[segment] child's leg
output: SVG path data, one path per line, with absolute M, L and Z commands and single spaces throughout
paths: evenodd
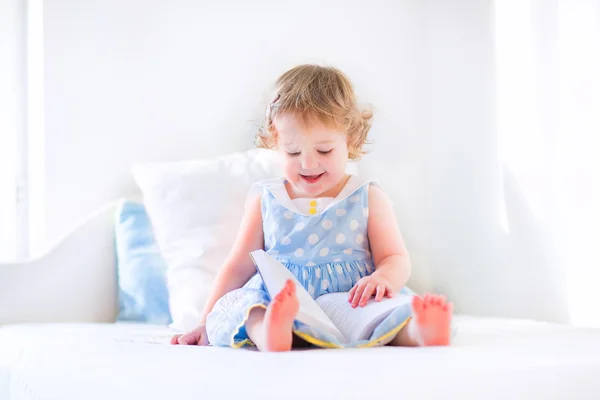
M 260 351 L 287 351 L 291 350 L 293 337 L 292 329 L 294 320 L 299 308 L 299 304 L 296 295 L 295 287 L 292 281 L 287 281 L 286 285 L 278 295 L 271 302 L 266 310 L 262 308 L 255 308 L 251 311 L 245 326 L 249 337 L 257 346 Z
M 413 316 L 409 322 L 397 335 L 389 344 L 393 346 L 441 346 L 450 344 L 451 317 L 452 315 L 452 304 L 447 302 L 443 296 L 429 295 L 425 295 L 424 298 L 415 296 L 412 302 Z

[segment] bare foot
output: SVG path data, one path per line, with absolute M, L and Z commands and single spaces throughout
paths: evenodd
M 423 299 L 417 296 L 413 298 L 412 306 L 413 310 L 413 331 L 415 334 L 415 339 L 420 346 L 444 346 L 450 344 L 450 333 L 452 309 L 452 304 L 447 302 L 443 296 L 431 295 L 425 295 Z
M 451 319 L 453 306 L 452 303 L 447 302 L 444 296 L 431 295 L 427 294 L 422 298 L 416 295 L 412 301 L 413 316 L 408 325 L 403 329 L 399 333 L 390 344 L 398 346 L 446 346 L 450 344 Z
M 293 337 L 292 329 L 294 320 L 299 309 L 299 304 L 294 283 L 289 279 L 280 293 L 278 293 L 268 307 L 264 317 L 263 330 L 264 328 L 263 350 L 270 351 L 287 351 L 291 350 Z

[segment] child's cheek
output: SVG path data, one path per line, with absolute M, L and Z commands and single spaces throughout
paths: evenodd
M 331 157 L 326 160 L 327 170 L 336 175 L 342 173 L 340 172 L 344 170 L 344 161 L 338 156 L 334 157 Z
M 284 171 L 287 177 L 293 177 L 298 174 L 297 173 L 298 169 L 297 162 L 294 161 L 296 160 L 290 159 L 288 158 L 285 163 L 284 167 Z

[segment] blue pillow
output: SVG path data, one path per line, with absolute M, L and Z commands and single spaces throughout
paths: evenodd
M 150 219 L 143 204 L 122 199 L 117 208 L 115 226 L 119 296 L 119 313 L 116 321 L 140 322 L 165 325 L 172 323 L 168 303 L 168 293 L 165 275 L 167 268 L 156 243 Z

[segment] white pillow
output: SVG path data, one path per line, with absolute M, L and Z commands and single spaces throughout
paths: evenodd
M 133 169 L 134 178 L 142 192 L 145 206 L 151 219 L 158 245 L 167 264 L 167 284 L 169 292 L 169 305 L 173 322 L 172 327 L 179 330 L 186 330 L 195 327 L 199 321 L 201 312 L 218 269 L 226 258 L 235 239 L 244 210 L 244 205 L 249 189 L 254 182 L 278 175 L 277 156 L 274 151 L 263 149 L 253 149 L 248 151 L 230 154 L 214 158 L 176 162 L 136 165 Z
M 248 193 L 253 183 L 279 175 L 278 158 L 276 151 L 262 149 L 252 149 L 247 151 L 206 159 L 137 165 L 133 169 L 134 178 L 142 192 L 144 203 L 151 220 L 157 242 L 168 268 L 166 274 L 169 293 L 169 306 L 173 322 L 171 328 L 184 331 L 196 326 L 217 272 L 229 253 L 237 234 Z M 356 163 L 349 163 L 347 172 L 355 174 L 357 170 Z

